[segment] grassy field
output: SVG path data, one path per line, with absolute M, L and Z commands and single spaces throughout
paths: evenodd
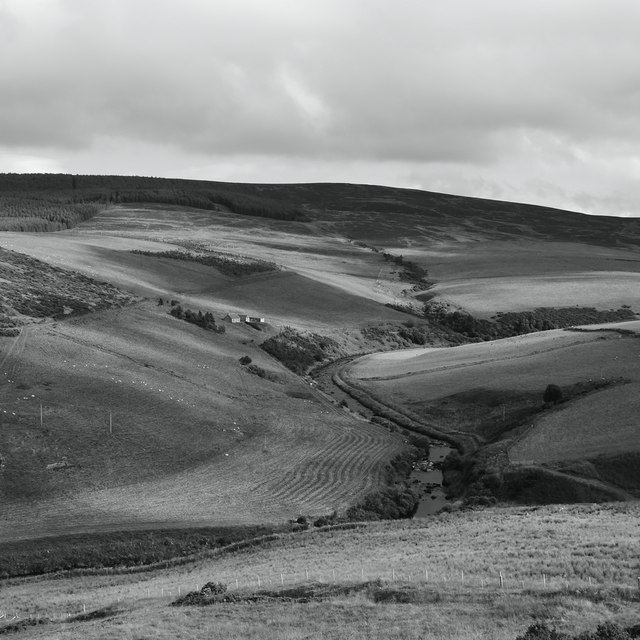
M 91 218 L 61 233 L 0 233 L 0 250 L 11 249 L 121 288 L 123 305 L 61 320 L 32 323 L 0 340 L 0 494 L 0 547 L 13 557 L 60 557 L 102 549 L 110 564 L 133 564 L 195 553 L 195 557 L 139 573 L 125 570 L 6 580 L 0 583 L 0 623 L 46 617 L 51 623 L 16 630 L 16 637 L 69 638 L 460 638 L 514 639 L 536 620 L 575 633 L 607 620 L 626 625 L 639 621 L 637 503 L 464 511 L 459 500 L 447 512 L 425 520 L 288 533 L 251 545 L 219 550 L 225 539 L 236 540 L 245 525 L 258 534 L 299 516 L 343 511 L 383 483 L 387 463 L 406 447 L 407 434 L 387 431 L 340 407 L 258 347 L 287 326 L 328 336 L 337 356 L 401 345 L 393 331 L 427 324 L 384 304 L 418 313 L 427 297 L 484 316 L 545 306 L 640 307 L 639 224 L 514 204 L 359 185 L 227 185 L 69 176 L 65 188 L 93 194 Z M 630 498 L 636 487 L 639 322 L 588 331 L 555 331 L 446 349 L 421 349 L 369 355 L 334 370 L 415 424 L 431 426 L 469 444 L 468 455 L 457 462 L 457 482 L 488 504 L 485 489 L 512 474 L 550 491 L 554 499 Z M 170 300 L 221 319 L 229 310 L 267 316 L 263 330 L 225 323 L 226 333 L 207 331 L 169 315 Z M 210 581 L 224 583 L 244 601 L 205 607 L 170 608 L 173 599 Z M 179 252 L 274 265 L 274 271 L 252 274 L 134 252 Z M 423 297 L 384 250 L 419 265 L 436 284 Z M 561 386 L 567 402 L 545 408 L 541 395 L 549 382 Z M 37 224 L 26 219 L 30 202 L 15 200 L 18 224 Z M 65 286 L 82 297 L 86 280 L 69 275 Z M 15 299 L 23 289 L 7 268 L 1 276 L 15 287 L 6 295 Z M 43 182 L 42 198 L 63 178 L 53 176 Z M 500 494 L 517 502 L 515 483 Z M 238 361 L 249 359 L 260 376 Z
M 154 207 L 113 207 L 73 230 L 59 234 L 0 235 L 1 246 L 24 252 L 57 265 L 101 278 L 142 295 L 185 295 L 222 311 L 233 310 L 270 314 L 275 322 L 308 328 L 362 325 L 373 322 L 402 321 L 404 315 L 384 307 L 384 303 L 408 303 L 412 300 L 402 293 L 405 286 L 398 278 L 394 269 L 375 253 L 340 238 L 323 235 L 299 223 L 288 223 L 285 232 L 282 221 L 249 219 L 222 212 L 204 212 L 158 206 Z M 176 248 L 214 252 L 275 263 L 286 271 L 233 279 L 205 266 L 134 254 L 124 255 L 125 250 L 161 251 Z
M 461 443 L 469 456 L 453 474 L 453 493 L 464 492 L 484 500 L 497 495 L 499 499 L 541 502 L 616 499 L 630 499 L 638 493 L 638 481 L 628 462 L 617 457 L 640 452 L 636 420 L 640 387 L 640 364 L 638 360 L 638 320 L 578 330 L 555 330 L 495 341 L 442 349 L 426 348 L 368 355 L 357 359 L 342 368 L 341 379 L 421 426 L 446 434 Z M 545 405 L 542 394 L 549 383 L 561 387 L 564 401 L 556 406 Z M 551 465 L 554 470 L 540 469 L 540 465 Z M 620 473 L 610 473 L 618 465 Z
M 528 461 L 539 463 L 591 458 L 602 454 L 621 453 L 640 450 L 640 437 L 637 419 L 640 409 L 640 381 L 636 378 L 632 383 L 605 390 L 587 397 L 576 403 L 537 420 L 534 428 L 509 449 L 509 457 L 511 461 L 520 463 Z
M 296 639 L 306 637 L 349 638 L 483 638 L 513 639 L 536 620 L 575 634 L 608 620 L 626 626 L 636 623 L 640 614 L 636 583 L 639 549 L 633 526 L 639 514 L 637 505 L 610 505 L 491 510 L 441 515 L 427 521 L 370 524 L 347 530 L 314 531 L 285 535 L 278 540 L 239 551 L 217 553 L 180 566 L 139 574 L 91 575 L 13 582 L 3 585 L 2 610 L 10 615 L 51 617 L 55 622 L 23 631 L 19 638 L 107 638 L 116 636 L 130 638 L 277 638 Z M 250 597 L 262 593 L 272 594 L 255 602 L 179 608 L 167 606 L 180 595 L 209 581 L 226 583 L 231 592 Z M 80 614 L 103 610 L 103 618 L 60 622 L 61 617 Z M 282 601 L 277 595 L 306 596 L 307 603 Z
M 414 349 L 364 356 L 347 367 L 345 373 L 385 402 L 402 405 L 434 423 L 442 420 L 441 428 L 455 424 L 457 430 L 475 431 L 481 424 L 481 412 L 493 413 L 493 419 L 499 419 L 518 404 L 530 400 L 538 406 L 542 406 L 542 393 L 548 384 L 553 383 L 564 387 L 604 380 L 628 379 L 638 381 L 640 374 L 635 337 L 614 332 L 577 332 L 556 330 L 491 342 L 467 345 L 446 349 Z M 615 391 L 622 400 L 616 410 L 631 417 L 635 413 L 632 386 L 625 386 Z M 608 420 L 607 424 L 612 436 L 607 447 L 623 450 L 628 444 L 626 440 L 617 446 L 615 434 L 619 420 Z M 595 394 L 588 402 L 597 403 Z
M 4 462 L 2 482 L 3 499 L 12 503 L 11 516 L 0 523 L 0 538 L 41 535 L 93 528 L 144 527 L 146 523 L 204 523 L 229 524 L 284 521 L 301 513 L 320 514 L 343 508 L 378 484 L 386 461 L 403 448 L 402 440 L 375 426 L 356 420 L 313 392 L 308 386 L 261 351 L 253 341 L 253 328 L 231 326 L 224 335 L 208 332 L 171 317 L 153 301 L 51 325 L 32 326 L 4 361 L 5 384 L 1 387 L 2 427 L 0 446 Z M 248 353 L 255 363 L 274 374 L 278 383 L 247 373 L 237 360 Z M 15 339 L 3 338 L 7 352 Z

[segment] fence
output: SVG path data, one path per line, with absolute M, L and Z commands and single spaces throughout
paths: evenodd
M 640 576 L 637 585 L 610 584 L 599 582 L 592 578 L 580 579 L 542 573 L 534 576 L 519 577 L 500 571 L 490 575 L 467 574 L 463 569 L 455 574 L 443 572 L 427 567 L 390 567 L 386 571 L 371 570 L 363 567 L 358 571 L 337 568 L 317 569 L 303 569 L 292 572 L 252 572 L 211 574 L 206 580 L 226 584 L 229 592 L 254 593 L 258 591 L 278 591 L 302 585 L 360 584 L 380 580 L 386 588 L 396 587 L 408 589 L 422 587 L 445 592 L 453 592 L 463 590 L 476 590 L 487 593 L 550 592 L 564 591 L 569 594 L 573 592 L 611 588 L 626 591 L 631 595 L 640 591 Z M 51 608 L 45 613 L 15 609 L 5 604 L 0 604 L 0 625 L 25 620 L 48 619 L 52 621 L 64 621 L 108 606 L 129 605 L 144 600 L 169 603 L 191 591 L 198 591 L 205 584 L 186 580 L 179 582 L 151 578 L 135 584 L 114 587 L 104 586 L 99 605 L 88 596 L 84 601 L 80 598 L 66 604 Z M 108 597 L 110 590 L 114 592 L 113 598 Z

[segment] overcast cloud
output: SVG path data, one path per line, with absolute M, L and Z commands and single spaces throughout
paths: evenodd
M 335 181 L 377 183 L 537 203 L 603 214 L 640 215 L 640 2 L 633 0 L 228 0 L 0 0 L 0 171 L 35 171 L 130 174 L 261 182 Z

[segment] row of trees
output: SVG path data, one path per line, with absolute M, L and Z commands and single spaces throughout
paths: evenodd
M 177 304 L 170 309 L 169 313 L 173 316 L 177 318 L 196 325 L 206 330 L 213 331 L 220 333 L 225 333 L 225 326 L 216 324 L 214 316 L 210 312 L 202 313 L 202 311 L 193 311 L 190 309 L 183 309 L 181 305 Z

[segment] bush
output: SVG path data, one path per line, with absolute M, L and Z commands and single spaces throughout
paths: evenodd
M 260 345 L 262 349 L 282 362 L 287 368 L 300 375 L 304 374 L 310 367 L 321 362 L 327 358 L 339 355 L 338 345 L 334 340 L 317 334 L 302 334 L 290 328 L 285 328 L 278 335 L 268 339 Z
M 518 636 L 515 640 L 630 640 L 633 636 L 634 627 L 630 627 L 625 629 L 612 622 L 606 622 L 599 625 L 595 632 L 586 631 L 578 635 L 574 636 L 559 632 L 554 629 L 550 629 L 543 623 L 536 623 L 530 626 L 522 636 Z
M 515 640 L 568 640 L 571 638 L 567 634 L 561 633 L 554 629 L 550 629 L 543 623 L 533 623 L 522 636 L 518 636 Z
M 227 591 L 227 585 L 223 583 L 208 582 L 200 589 L 200 593 L 205 596 L 210 596 L 222 594 Z
M 361 502 L 349 508 L 346 512 L 347 519 L 354 521 L 385 520 L 411 518 L 415 513 L 419 503 L 419 498 L 411 489 L 402 487 L 391 487 L 370 494 Z
M 242 365 L 246 365 L 251 364 L 252 360 L 249 356 L 245 355 L 239 359 L 240 364 Z
M 546 388 L 543 395 L 543 401 L 547 404 L 556 404 L 562 401 L 563 397 L 561 388 L 557 385 L 553 384 L 549 384 Z

